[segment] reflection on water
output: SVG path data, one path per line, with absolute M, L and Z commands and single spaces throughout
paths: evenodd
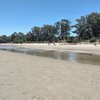
M 1 51 L 2 50 L 5 50 L 13 52 L 23 53 L 31 55 L 39 56 L 53 58 L 61 60 L 67 60 L 68 61 L 81 63 L 88 64 L 96 65 L 100 65 L 100 56 L 90 54 L 86 54 L 71 52 L 62 52 L 50 51 L 46 51 L 38 49 L 31 49 L 23 48 L 19 48 L 15 46 L 0 46 Z
M 73 62 L 76 62 L 77 60 L 77 54 L 73 52 L 69 52 L 67 55 L 69 60 Z

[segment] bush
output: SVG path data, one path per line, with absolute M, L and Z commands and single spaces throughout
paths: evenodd
M 98 41 L 100 44 L 100 39 Z
M 96 39 L 97 38 L 93 37 L 90 39 L 90 43 L 95 42 L 96 42 Z

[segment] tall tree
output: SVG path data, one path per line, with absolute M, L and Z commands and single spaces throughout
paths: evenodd
M 76 30 L 74 32 L 78 34 L 79 36 L 79 38 L 84 39 L 88 39 L 89 38 L 88 35 L 88 27 L 87 18 L 83 16 L 81 18 L 76 20 L 77 22 L 77 24 L 75 26 Z
M 26 38 L 24 34 L 25 33 L 19 32 L 20 33 L 14 32 L 15 33 L 11 34 L 11 42 L 17 43 L 21 43 L 26 42 Z
M 45 40 L 43 41 L 50 41 L 50 42 L 54 41 L 56 32 L 56 30 L 55 26 L 49 25 L 44 25 L 41 29 L 43 39 Z
M 33 36 L 35 41 L 40 41 L 41 39 L 41 28 L 36 26 L 31 29 L 32 31 L 32 36 Z
M 77 24 L 74 26 L 76 29 L 77 30 L 73 31 L 79 35 L 79 38 L 84 39 L 84 40 L 89 39 L 93 37 L 100 37 L 100 14 L 96 13 L 92 13 L 86 16 L 83 16 L 79 19 L 76 20 Z
M 91 27 L 93 32 L 93 36 L 96 37 L 100 37 L 100 13 L 92 12 L 94 13 L 89 14 L 87 18 L 87 21 L 88 23 Z
M 25 36 L 26 36 L 27 43 L 28 42 L 33 42 L 34 40 L 34 36 L 33 38 L 32 32 L 29 31 Z
M 11 34 L 11 41 L 12 43 L 17 36 L 18 36 L 17 32 L 15 32 Z
M 57 31 L 57 32 L 61 39 L 64 39 L 68 37 L 70 33 L 69 34 L 70 28 L 70 21 L 65 19 L 62 19 L 62 20 L 55 23 L 55 24 Z

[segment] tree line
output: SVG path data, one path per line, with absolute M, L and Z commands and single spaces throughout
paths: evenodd
M 61 20 L 56 22 L 54 25 L 50 25 L 48 24 L 44 25 L 41 27 L 35 26 L 27 33 L 26 34 L 22 32 L 15 32 L 8 36 L 4 35 L 0 36 L 0 43 L 25 43 L 42 42 L 51 42 L 55 41 L 56 42 L 60 42 L 64 40 L 65 42 L 74 43 L 89 40 L 87 41 L 94 42 L 98 39 L 100 39 L 100 13 L 92 12 L 94 13 L 89 14 L 85 16 L 81 16 L 79 19 L 76 19 L 76 23 L 75 25 L 71 25 L 71 22 L 69 20 L 65 19 L 61 19 Z M 72 32 L 70 31 L 74 28 L 75 30 Z M 72 33 L 76 35 L 75 36 L 71 36 Z

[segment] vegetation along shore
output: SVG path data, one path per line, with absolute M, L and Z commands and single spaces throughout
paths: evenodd
M 95 46 L 96 44 L 96 40 L 99 44 L 100 40 L 100 13 L 92 12 L 94 13 L 89 14 L 85 16 L 82 16 L 78 19 L 76 19 L 76 24 L 74 25 L 72 25 L 70 21 L 66 19 L 62 19 L 59 21 L 57 21 L 54 25 L 50 25 L 48 24 L 41 26 L 43 27 L 35 26 L 27 33 L 19 32 L 10 33 L 12 34 L 8 36 L 4 35 L 0 36 L 0 43 L 32 43 L 36 42 L 40 43 L 40 42 L 44 43 L 59 42 L 76 43 L 81 42 L 91 42 L 89 43 L 95 42 Z

